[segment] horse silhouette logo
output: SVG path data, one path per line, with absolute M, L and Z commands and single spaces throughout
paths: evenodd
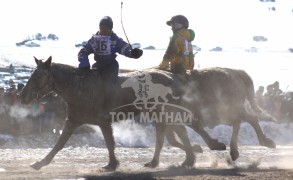
M 162 109 L 160 110 L 164 111 L 165 109 L 165 105 L 169 103 L 168 102 L 167 95 L 170 94 L 173 99 L 179 99 L 179 97 L 174 96 L 171 88 L 163 85 L 161 84 L 156 84 L 152 82 L 152 76 L 147 73 L 143 73 L 139 72 L 138 76 L 133 76 L 124 81 L 121 85 L 122 88 L 126 88 L 130 87 L 133 88 L 134 92 L 135 92 L 136 98 L 132 104 L 138 109 L 140 110 L 144 109 L 141 107 L 137 105 L 139 104 L 143 104 L 145 109 L 151 111 L 155 109 L 156 109 L 157 105 L 161 104 L 162 105 Z M 158 101 L 160 97 L 164 101 L 162 102 Z M 154 104 L 150 107 L 148 107 L 149 104 Z

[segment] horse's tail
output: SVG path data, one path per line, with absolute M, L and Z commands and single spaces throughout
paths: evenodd
M 252 110 L 256 113 L 259 118 L 267 120 L 277 121 L 276 118 L 275 118 L 268 113 L 259 106 L 256 100 L 256 98 L 254 86 L 252 78 L 244 71 L 240 70 L 239 73 L 240 78 L 242 79 L 245 85 L 246 89 L 246 98 L 248 101 L 250 105 Z

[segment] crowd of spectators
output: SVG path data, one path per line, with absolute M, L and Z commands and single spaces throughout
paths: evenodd
M 7 134 L 18 135 L 32 133 L 40 133 L 50 131 L 54 129 L 62 129 L 63 124 L 66 117 L 66 104 L 59 95 L 53 92 L 42 98 L 37 101 L 36 100 L 31 103 L 27 105 L 21 104 L 19 97 L 19 94 L 24 85 L 22 84 L 18 84 L 17 87 L 13 86 L 6 90 L 0 86 L 0 134 Z
M 288 126 L 290 124 L 289 123 L 293 121 L 293 92 L 289 91 L 290 92 L 285 92 L 280 89 L 279 81 L 275 81 L 273 84 L 269 84 L 266 88 L 266 92 L 264 86 L 259 86 L 259 87 L 256 92 L 256 96 L 257 102 L 262 109 L 263 109 L 274 117 L 281 123 L 282 122 L 286 122 Z

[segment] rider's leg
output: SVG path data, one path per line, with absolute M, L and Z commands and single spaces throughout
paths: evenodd
M 181 81 L 184 83 L 188 82 L 187 81 L 187 76 L 186 69 L 185 69 L 183 64 L 181 63 L 172 63 L 171 66 L 171 72 L 177 75 L 177 76 L 180 80 Z
M 103 95 L 100 96 L 103 97 L 103 103 L 101 111 L 101 116 L 105 118 L 109 118 L 110 116 L 110 112 L 114 107 L 115 109 L 115 101 L 117 93 L 118 83 L 117 85 L 118 78 L 119 66 L 117 62 L 107 66 L 100 70 L 100 73 L 102 77 L 103 83 L 102 82 L 103 90 Z

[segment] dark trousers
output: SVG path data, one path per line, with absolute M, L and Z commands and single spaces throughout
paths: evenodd
M 104 65 L 100 65 L 97 63 L 93 64 L 92 68 L 97 70 L 98 71 L 100 76 L 102 77 L 103 81 L 104 82 L 108 83 L 112 83 L 115 84 L 117 82 L 118 78 L 119 69 L 119 65 L 117 61 L 113 61 L 113 63 L 108 64 Z
M 92 67 L 98 71 L 98 75 L 101 76 L 102 81 L 101 86 L 101 92 L 102 90 L 101 98 L 104 99 L 100 102 L 104 103 L 99 107 L 103 107 L 103 109 L 101 109 L 101 112 L 102 116 L 109 113 L 113 108 L 116 108 L 114 106 L 117 93 L 117 89 L 118 84 L 117 83 L 118 81 L 119 65 L 117 61 L 114 61 L 113 63 L 103 66 L 95 66 L 95 63 Z
M 181 74 L 185 75 L 186 73 L 186 71 L 183 64 L 179 63 L 173 63 L 175 64 L 171 64 L 171 69 L 170 67 L 171 72 L 177 74 Z

